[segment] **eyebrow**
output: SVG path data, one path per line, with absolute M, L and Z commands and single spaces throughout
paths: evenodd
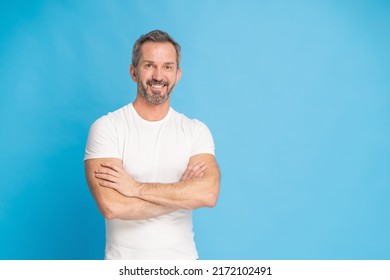
M 142 63 L 154 63 L 154 61 L 149 60 L 146 60 L 142 61 Z M 169 65 L 176 64 L 176 62 L 166 62 L 162 64 Z

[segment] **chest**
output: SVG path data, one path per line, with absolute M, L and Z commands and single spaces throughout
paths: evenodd
M 125 168 L 129 174 L 137 180 L 144 182 L 152 182 L 169 183 L 178 181 L 185 170 L 189 160 L 191 149 L 191 137 L 178 127 L 174 125 L 164 124 L 162 125 L 135 127 L 129 128 L 124 134 L 121 142 L 119 146 L 121 150 L 122 158 Z

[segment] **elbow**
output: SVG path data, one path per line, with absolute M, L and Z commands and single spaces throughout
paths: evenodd
M 218 198 L 218 194 L 216 193 L 210 193 L 206 198 L 204 202 L 205 206 L 205 207 L 212 208 L 216 206 Z
M 99 209 L 101 214 L 103 215 L 105 219 L 110 220 L 111 220 L 116 218 L 116 214 L 112 211 L 112 209 L 100 207 L 100 209 Z
M 213 187 L 209 193 L 208 192 L 206 203 L 206 207 L 212 208 L 216 206 L 219 195 L 220 189 L 220 178 L 218 177 L 219 178 L 214 181 Z
M 120 214 L 117 210 L 116 208 L 111 205 L 107 204 L 102 204 L 104 205 L 99 205 L 99 209 L 100 213 L 104 216 L 105 219 L 109 220 L 116 219 L 120 218 Z
M 199 208 L 205 207 L 212 208 L 216 206 L 217 200 L 218 195 L 211 193 L 207 194 L 205 194 L 200 197 L 199 197 L 196 199 L 189 200 L 184 203 L 183 203 L 179 206 L 183 209 L 188 210 L 195 210 Z
M 204 207 L 212 208 L 216 206 L 219 194 L 219 183 L 218 183 L 214 185 L 214 187 L 210 189 L 210 191 L 203 196 L 202 203 Z
M 115 205 L 107 203 L 103 205 L 99 205 L 99 210 L 106 220 L 120 219 L 123 220 L 141 220 L 145 219 L 145 215 L 141 212 L 136 209 L 134 209 L 130 212 L 126 211 L 126 209 L 122 209 L 116 205 Z

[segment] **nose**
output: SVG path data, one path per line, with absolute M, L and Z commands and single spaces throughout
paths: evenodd
M 153 72 L 153 74 L 152 78 L 156 80 L 162 80 L 163 75 L 162 70 L 161 68 L 157 67 L 156 67 Z

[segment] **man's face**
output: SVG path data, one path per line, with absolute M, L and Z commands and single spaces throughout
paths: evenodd
M 174 47 L 171 43 L 147 42 L 141 46 L 141 56 L 137 68 L 131 67 L 131 73 L 133 80 L 137 82 L 137 91 L 149 102 L 156 105 L 161 104 L 168 100 L 171 93 L 174 87 L 181 77 L 181 69 L 178 69 L 176 59 L 176 51 Z

